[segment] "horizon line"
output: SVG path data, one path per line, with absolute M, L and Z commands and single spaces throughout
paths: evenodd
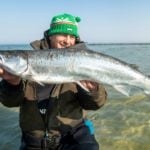
M 149 45 L 150 45 L 150 42 L 107 42 L 109 43 L 105 42 L 90 42 L 92 43 L 88 42 L 85 42 L 86 44 L 91 45 L 124 45 L 128 44 L 129 46 L 129 44 L 134 45 L 146 45 L 144 44 Z M 9 43 L 7 43 L 1 44 L 0 42 L 0 45 L 30 45 L 30 43 L 11 43 L 13 44 Z

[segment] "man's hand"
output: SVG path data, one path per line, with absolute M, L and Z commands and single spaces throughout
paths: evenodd
M 5 69 L 0 68 L 0 78 L 2 78 L 8 82 L 13 85 L 18 85 L 19 84 L 21 79 L 20 78 L 20 77 L 13 75 L 4 70 Z
M 82 80 L 84 81 L 80 81 L 80 82 L 84 87 L 90 91 L 93 91 L 98 89 L 98 83 L 97 83 L 90 81 Z

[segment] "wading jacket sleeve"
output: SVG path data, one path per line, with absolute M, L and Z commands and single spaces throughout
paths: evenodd
M 88 92 L 83 89 L 79 86 L 77 85 L 78 92 L 77 96 L 78 94 L 79 103 L 82 107 L 83 109 L 88 110 L 96 110 L 103 106 L 105 102 L 107 97 L 107 93 L 106 93 L 105 89 L 102 84 L 99 84 L 98 87 L 99 88 L 95 91 Z
M 22 102 L 24 98 L 23 85 L 22 81 L 19 85 L 15 86 L 8 83 L 7 81 L 3 80 L 0 83 L 0 102 L 4 105 L 8 107 L 15 107 L 19 106 Z

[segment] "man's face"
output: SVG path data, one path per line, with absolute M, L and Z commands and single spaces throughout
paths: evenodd
M 51 48 L 65 48 L 75 45 L 76 38 L 74 38 L 76 37 L 71 35 L 65 34 L 57 34 L 55 35 L 51 35 L 53 36 L 49 37 L 51 42 L 50 45 L 51 43 Z

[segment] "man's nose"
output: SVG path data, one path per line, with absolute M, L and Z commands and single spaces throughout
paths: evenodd
M 70 36 L 68 35 L 67 34 L 65 39 L 66 43 L 69 43 L 70 41 Z

